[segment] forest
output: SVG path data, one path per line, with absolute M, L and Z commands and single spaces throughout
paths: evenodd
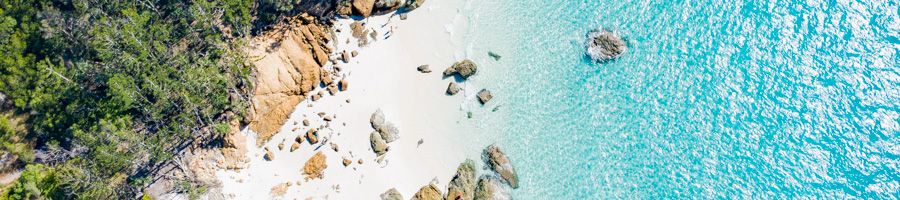
M 171 160 L 178 151 L 196 141 L 218 137 L 229 131 L 228 121 L 242 118 L 248 106 L 250 68 L 238 48 L 252 35 L 288 16 L 297 13 L 299 0 L 0 0 L 0 150 L 24 170 L 18 179 L 0 190 L 0 199 L 138 199 L 159 166 Z M 186 183 L 185 190 L 197 189 Z

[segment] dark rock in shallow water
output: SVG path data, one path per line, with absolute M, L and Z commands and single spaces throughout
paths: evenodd
M 507 189 L 502 185 L 501 180 L 494 176 L 488 175 L 484 175 L 479 178 L 475 191 L 474 200 L 507 200 L 511 199 Z
M 489 50 L 488 55 L 491 57 L 496 61 L 500 61 L 498 60 L 502 57 L 500 55 L 493 52 L 490 52 Z
M 627 46 L 625 41 L 620 36 L 613 32 L 605 30 L 598 30 L 588 33 L 588 39 L 587 54 L 593 59 L 600 62 L 612 60 L 618 57 L 627 50 Z
M 466 79 L 473 75 L 477 73 L 477 65 L 472 61 L 468 59 L 461 61 L 454 64 L 443 72 L 443 76 L 445 77 L 452 76 L 456 74 L 459 74 L 461 78 Z
M 492 95 L 490 91 L 485 89 L 482 89 L 482 90 L 478 92 L 477 96 L 481 104 L 485 104 L 492 99 Z
M 394 188 L 392 188 L 388 190 L 380 195 L 381 200 L 403 200 L 402 195 Z
M 484 156 L 486 159 L 488 166 L 494 171 L 506 182 L 513 188 L 518 188 L 518 178 L 516 173 L 510 161 L 506 155 L 495 145 L 491 145 L 484 150 Z
M 422 73 L 430 73 L 433 71 L 431 70 L 429 65 L 422 65 L 418 67 L 417 66 L 417 70 Z
M 447 199 L 464 199 L 469 200 L 474 198 L 476 184 L 475 169 L 475 165 L 474 161 L 468 159 L 459 165 L 456 175 L 455 175 L 450 182 L 448 188 Z
M 460 88 L 457 83 L 453 82 L 450 82 L 446 91 L 446 93 L 450 95 L 454 95 L 458 93 L 460 90 Z
M 415 200 L 442 200 L 443 196 L 438 188 L 434 184 L 430 184 L 426 186 L 424 186 L 410 199 Z

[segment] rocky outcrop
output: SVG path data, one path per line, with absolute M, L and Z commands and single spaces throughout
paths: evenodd
M 483 155 L 490 169 L 497 173 L 500 177 L 503 180 L 513 188 L 518 188 L 518 177 L 510 161 L 506 155 L 495 145 L 491 145 L 485 149 Z
M 252 39 L 246 50 L 254 65 L 252 82 L 254 86 L 249 115 L 250 120 L 249 128 L 258 134 L 258 145 L 264 144 L 281 127 L 295 107 L 311 91 L 319 84 L 322 72 L 321 66 L 328 62 L 328 56 L 331 51 L 327 44 L 333 37 L 326 26 L 315 24 L 312 17 L 301 15 L 288 23 L 261 34 Z
M 588 34 L 587 54 L 596 61 L 604 62 L 612 60 L 618 57 L 627 50 L 627 46 L 625 40 L 615 33 L 607 30 L 595 30 Z
M 454 64 L 443 72 L 443 77 L 447 77 L 455 75 L 459 75 L 462 79 L 466 79 L 473 75 L 475 75 L 477 71 L 477 65 L 472 61 L 468 59 L 463 60 Z
M 468 159 L 461 164 L 457 169 L 456 175 L 453 177 L 449 184 L 448 191 L 446 199 L 450 200 L 463 199 L 470 200 L 474 198 L 475 191 L 476 185 L 476 172 L 475 165 L 474 161 Z
M 394 188 L 392 188 L 388 190 L 380 195 L 381 200 L 403 200 L 402 195 Z
M 509 195 L 507 190 L 503 187 L 501 182 L 497 177 L 486 175 L 479 178 L 475 191 L 474 200 L 508 200 L 512 198 Z
M 478 99 L 481 104 L 485 104 L 492 99 L 493 96 L 492 95 L 490 91 L 485 89 L 483 89 L 477 93 L 477 95 Z
M 450 82 L 446 91 L 447 94 L 450 95 L 454 95 L 458 93 L 461 89 L 458 84 L 454 82 Z
M 318 178 L 321 179 L 324 177 L 324 171 L 327 167 L 326 160 L 326 156 L 321 152 L 317 152 L 314 156 L 307 160 L 303 168 L 302 174 L 304 175 L 307 180 Z
M 419 190 L 411 199 L 414 200 L 442 200 L 443 196 L 438 188 L 433 184 L 429 184 L 429 185 L 421 187 Z
M 382 138 L 381 134 L 376 131 L 377 132 L 372 132 L 370 135 L 370 141 L 371 147 L 375 154 L 378 156 L 384 155 L 388 150 L 388 146 L 384 139 Z
M 223 146 L 221 149 L 222 158 L 217 161 L 218 166 L 225 169 L 243 169 L 249 161 L 249 159 L 246 155 L 248 151 L 246 144 L 246 137 L 240 131 L 240 123 L 236 120 L 232 120 L 230 123 L 230 132 L 223 137 Z

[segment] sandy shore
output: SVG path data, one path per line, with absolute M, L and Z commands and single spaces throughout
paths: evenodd
M 466 2 L 430 1 L 421 8 L 409 13 L 408 20 L 401 20 L 397 14 L 365 18 L 366 27 L 376 30 L 376 40 L 372 40 L 368 46 L 359 48 L 352 36 L 349 25 L 354 20 L 346 19 L 338 20 L 334 28 L 339 29 L 336 39 L 336 57 L 343 51 L 358 51 L 359 55 L 351 59 L 349 63 L 337 62 L 349 83 L 348 90 L 331 95 L 314 102 L 308 99 L 300 103 L 277 135 L 264 145 L 273 151 L 275 159 L 270 161 L 263 160 L 264 148 L 255 146 L 255 134 L 248 130 L 241 132 L 249 137 L 249 167 L 239 171 L 218 171 L 217 175 L 222 183 L 222 190 L 226 197 L 238 199 L 266 199 L 271 198 L 294 199 L 377 199 L 380 194 L 391 188 L 396 188 L 405 198 L 409 198 L 422 186 L 434 181 L 446 191 L 446 184 L 452 177 L 458 164 L 467 158 L 475 158 L 485 142 L 467 141 L 473 133 L 465 133 L 466 108 L 471 106 L 476 88 L 464 85 L 464 92 L 455 96 L 447 96 L 445 92 L 447 85 L 453 79 L 443 79 L 440 72 L 465 56 L 459 29 L 465 28 L 466 20 L 459 12 Z M 369 116 L 379 108 L 383 110 L 387 120 L 397 125 L 400 130 L 400 139 L 389 144 L 390 148 L 383 162 L 378 163 L 369 143 L 369 134 L 374 131 L 369 124 Z M 319 115 L 320 111 L 334 117 L 329 126 L 319 130 L 320 142 L 312 146 L 304 142 L 297 151 L 289 152 L 290 147 L 296 137 L 305 133 L 308 128 L 301 125 L 304 119 L 308 119 L 312 128 L 327 124 Z M 301 170 L 305 162 L 318 151 L 327 155 L 327 168 L 323 179 L 304 180 Z M 291 183 L 284 195 L 279 197 L 270 193 L 273 187 L 284 183 Z M 434 72 L 425 74 L 418 72 L 415 67 L 428 64 Z M 344 168 L 342 163 L 343 157 L 352 160 L 352 164 Z M 334 151 L 330 144 L 336 144 L 338 151 Z M 280 150 L 277 146 L 282 143 L 285 149 Z

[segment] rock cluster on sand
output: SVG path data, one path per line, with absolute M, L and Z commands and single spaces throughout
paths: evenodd
M 618 57 L 628 49 L 625 41 L 620 36 L 613 32 L 606 30 L 597 30 L 589 33 L 588 36 L 587 54 L 596 61 L 605 62 L 614 59 Z
M 375 131 L 370 135 L 370 139 L 371 145 L 376 154 L 380 156 L 388 151 L 387 143 L 394 142 L 400 138 L 399 134 L 399 130 L 394 124 L 390 122 L 385 120 L 384 114 L 382 110 L 378 109 L 371 115 L 370 120 L 371 125 Z
M 429 184 L 429 185 L 421 187 L 419 190 L 411 199 L 414 200 L 442 200 L 443 196 L 438 188 L 433 184 Z
M 477 95 L 478 99 L 481 104 L 485 104 L 492 99 L 493 96 L 492 95 L 490 91 L 486 89 L 483 89 L 477 93 Z
M 443 76 L 446 77 L 452 76 L 457 74 L 464 80 L 477 73 L 477 65 L 472 61 L 468 59 L 464 60 L 454 64 L 443 72 Z
M 497 173 L 501 178 L 513 188 L 518 188 L 518 177 L 510 161 L 506 155 L 495 145 L 490 145 L 484 152 L 484 156 L 490 169 Z
M 403 200 L 402 195 L 394 188 L 392 188 L 388 190 L 380 195 L 381 200 Z
M 317 152 L 314 156 L 307 160 L 303 168 L 302 174 L 305 175 L 305 179 L 310 180 L 308 179 L 312 179 L 319 178 L 320 179 L 324 177 L 323 171 L 327 168 L 326 160 L 326 156 L 321 152 Z
M 475 191 L 476 184 L 475 169 L 475 164 L 473 160 L 467 159 L 465 162 L 461 163 L 457 170 L 457 172 L 450 182 L 448 188 L 447 199 L 473 199 Z

